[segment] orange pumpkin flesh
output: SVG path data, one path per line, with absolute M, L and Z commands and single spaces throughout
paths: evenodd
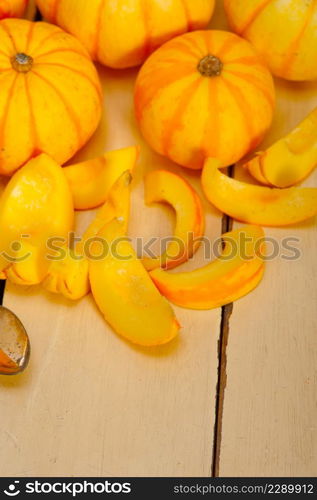
M 199 248 L 205 227 L 205 220 L 204 211 L 201 200 L 196 192 L 188 182 L 180 176 L 165 170 L 154 170 L 145 176 L 145 199 L 147 204 L 151 204 L 155 202 L 164 202 L 168 204 L 175 210 L 176 218 L 176 222 L 173 240 L 169 242 L 168 246 L 165 252 L 158 257 L 143 257 L 143 264 L 148 271 L 161 267 L 165 269 L 171 269 L 190 259 Z
M 37 0 L 37 5 L 46 19 L 60 26 L 77 37 L 85 46 L 93 59 L 113 68 L 126 68 L 141 64 L 151 52 L 168 40 L 187 31 L 204 28 L 208 23 L 214 10 L 215 0 L 100 0 Z
M 4 19 L 0 25 L 0 174 L 10 175 L 30 159 L 41 152 L 47 153 L 61 165 L 70 158 L 85 144 L 97 127 L 101 114 L 101 89 L 98 75 L 86 51 L 76 39 L 54 26 L 44 23 L 34 23 L 19 19 Z
M 105 202 L 113 185 L 123 172 L 128 171 L 133 172 L 136 163 L 140 153 L 139 145 L 112 151 L 109 151 L 97 158 L 85 161 L 65 167 L 64 171 L 73 195 L 74 207 L 77 210 L 86 210 L 96 208 Z
M 173 273 L 158 268 L 150 272 L 150 276 L 161 293 L 176 305 L 187 308 L 203 310 L 222 306 L 237 300 L 248 293 L 256 287 L 263 277 L 264 267 L 262 248 L 264 244 L 264 231 L 259 227 L 250 225 L 224 235 L 225 246 L 221 255 L 216 259 L 202 267 L 189 272 Z
M 219 158 L 223 167 L 236 162 L 259 144 L 271 124 L 274 106 L 275 96 L 273 80 L 267 68 L 260 62 L 255 51 L 249 43 L 233 34 L 222 31 L 197 31 L 176 38 L 168 42 L 148 58 L 138 75 L 135 91 L 135 112 L 142 132 L 145 138 L 155 151 L 186 167 L 197 169 L 202 168 L 205 158 L 210 156 Z
M 317 188 L 307 188 L 293 187 L 285 189 L 279 189 L 245 183 L 229 177 L 219 171 L 220 164 L 217 159 L 210 158 L 206 160 L 201 179 L 204 192 L 208 200 L 222 212 L 238 220 L 252 224 L 277 227 L 290 225 L 304 221 L 317 215 Z
M 252 43 L 263 57 L 273 73 L 277 76 L 290 80 L 300 81 L 317 79 L 317 67 L 316 63 L 317 45 L 317 2 L 312 0 L 223 0 L 231 28 L 238 34 L 244 37 Z
M 9 17 L 18 17 L 22 16 L 25 10 L 28 0 L 0 0 L 0 20 Z

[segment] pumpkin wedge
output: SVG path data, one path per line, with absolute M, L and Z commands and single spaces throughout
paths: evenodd
M 3 277 L 7 277 L 15 283 L 28 285 L 40 283 L 47 273 L 49 262 L 46 258 L 48 241 L 54 238 L 66 238 L 73 227 L 74 215 L 72 196 L 62 168 L 49 155 L 43 154 L 30 161 L 12 176 L 0 199 L 0 271 Z
M 235 219 L 252 224 L 257 224 L 267 226 L 285 226 L 297 223 L 313 217 L 317 214 L 317 188 L 303 188 L 293 187 L 285 189 L 281 189 L 252 185 L 230 178 L 219 171 L 220 164 L 218 160 L 210 158 L 206 160 L 202 175 L 202 185 L 207 199 L 221 211 Z
M 143 263 L 148 271 L 158 267 L 162 267 L 167 269 L 171 269 L 186 261 L 193 256 L 199 247 L 200 243 L 199 239 L 204 233 L 205 224 L 204 213 L 201 201 L 197 194 L 187 181 L 178 175 L 165 170 L 157 170 L 149 173 L 145 178 L 145 200 L 147 204 L 158 202 L 164 202 L 169 204 L 175 210 L 176 216 L 176 224 L 174 234 L 174 239 L 169 244 L 166 251 L 159 257 L 155 258 L 147 257 L 143 258 Z
M 108 250 L 107 254 L 101 258 L 97 257 L 101 247 L 96 241 L 94 251 L 94 258 L 90 260 L 89 273 L 92 292 L 95 300 L 106 320 L 117 333 L 133 343 L 145 346 L 155 346 L 167 343 L 177 336 L 180 327 L 175 317 L 173 310 L 164 297 L 158 291 L 141 262 L 137 257 L 130 242 L 125 235 L 125 223 L 116 218 L 111 222 L 104 226 L 97 235 L 104 240 L 105 246 Z
M 250 161 L 245 166 L 253 176 L 261 183 L 282 188 L 288 187 L 298 183 L 306 177 L 317 166 L 317 107 L 289 134 L 285 137 L 279 140 L 264 152 L 260 152 Z
M 151 271 L 150 275 L 155 284 L 163 295 L 175 304 L 182 307 L 201 310 L 219 307 L 237 300 L 255 288 L 262 278 L 264 270 L 263 256 L 264 234 L 263 230 L 257 226 L 247 226 L 240 229 L 223 235 L 225 246 L 219 258 L 194 271 L 178 273 L 173 273 L 158 269 Z
M 98 207 L 105 202 L 112 186 L 122 173 L 128 170 L 132 173 L 140 152 L 139 146 L 135 146 L 107 152 L 101 157 L 65 167 L 64 172 L 68 180 L 73 196 L 75 210 L 86 210 Z
M 90 292 L 89 275 L 89 257 L 90 247 L 101 228 L 115 217 L 121 218 L 126 230 L 129 216 L 131 183 L 132 178 L 130 172 L 126 170 L 119 178 L 110 190 L 108 200 L 98 211 L 94 219 L 85 232 L 82 239 L 76 245 L 71 248 L 64 244 L 61 252 L 52 259 L 46 278 L 43 283 L 44 288 L 53 293 L 61 294 L 67 298 L 73 300 L 79 300 Z

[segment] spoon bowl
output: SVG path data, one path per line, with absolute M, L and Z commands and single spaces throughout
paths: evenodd
M 23 325 L 16 315 L 8 309 L 0 305 L 0 375 L 15 375 L 22 372 L 28 365 L 30 353 L 30 344 L 28 335 Z

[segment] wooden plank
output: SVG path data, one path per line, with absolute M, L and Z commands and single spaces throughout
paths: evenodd
M 316 313 L 317 291 L 316 285 L 317 279 L 316 245 L 317 241 L 316 219 L 294 227 L 277 229 L 265 228 L 266 236 L 274 238 L 281 246 L 283 238 L 292 237 L 301 239 L 296 245 L 301 251 L 301 257 L 293 262 L 277 258 L 267 264 L 267 270 L 263 281 L 257 289 L 245 299 L 234 304 L 229 326 L 229 339 L 227 349 L 227 386 L 225 390 L 220 461 L 218 472 L 220 476 L 317 476 L 317 394 L 316 390 L 317 372 L 317 317 Z M 274 125 L 264 145 L 268 145 L 289 131 L 317 105 L 317 84 L 294 84 L 277 81 L 278 99 Z M 317 175 L 316 171 L 304 184 L 316 187 Z M 246 180 L 247 176 L 238 169 L 237 177 Z
M 177 316 L 184 327 L 179 340 L 165 347 L 149 350 L 134 347 L 117 337 L 106 325 L 90 297 L 74 305 L 61 298 L 46 294 L 38 288 L 26 289 L 8 286 L 3 303 L 16 313 L 26 326 L 33 347 L 30 366 L 26 373 L 14 378 L 0 377 L 0 405 L 5 408 L 0 417 L 0 471 L 2 476 L 93 476 L 161 476 L 209 476 L 211 470 L 215 397 L 217 378 L 217 345 L 220 326 L 221 310 L 199 312 L 177 309 Z M 142 155 L 134 185 L 130 234 L 143 236 L 170 235 L 172 220 L 168 211 L 160 207 L 148 208 L 144 206 L 142 177 L 145 171 L 159 167 L 176 169 L 172 164 L 150 151 L 140 137 L 134 122 L 132 98 L 135 70 L 118 72 L 100 69 L 105 93 L 105 111 L 102 125 L 93 139 L 77 158 L 95 157 L 104 151 L 137 143 L 142 144 Z M 208 235 L 213 239 L 221 234 L 221 215 L 206 203 Z M 91 213 L 78 215 L 78 226 L 83 227 L 93 217 Z M 186 175 L 194 185 L 199 186 L 199 175 L 194 173 Z M 186 267 L 198 266 L 202 260 L 202 253 Z

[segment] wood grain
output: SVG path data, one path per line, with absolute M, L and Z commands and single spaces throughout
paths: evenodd
M 317 294 L 317 273 L 316 250 L 317 238 L 316 219 L 299 225 L 280 229 L 265 228 L 266 236 L 275 240 L 281 248 L 284 238 L 293 237 L 299 240 L 294 244 L 302 254 L 295 260 L 285 260 L 280 256 L 267 263 L 267 270 L 263 281 L 255 291 L 243 300 L 234 304 L 229 326 L 229 337 L 227 349 L 227 386 L 225 390 L 220 461 L 218 470 L 219 476 L 317 476 L 317 389 L 317 316 L 316 312 Z M 317 105 L 317 84 L 295 84 L 277 81 L 278 97 L 274 125 L 263 146 L 269 145 L 289 131 Z M 303 183 L 308 186 L 317 186 L 317 171 Z M 236 177 L 253 182 L 241 170 L 237 169 Z M 291 252 L 283 252 L 289 256 Z

